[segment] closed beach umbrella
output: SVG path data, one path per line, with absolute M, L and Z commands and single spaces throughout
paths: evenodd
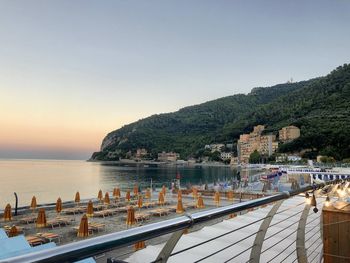
M 204 202 L 202 196 L 200 195 L 197 200 L 197 208 L 205 208 Z
M 77 190 L 75 197 L 75 203 L 78 204 L 80 203 L 80 194 Z
M 84 216 L 81 219 L 81 220 L 79 228 L 77 235 L 79 237 L 87 237 L 89 235 L 88 226 L 88 219 L 86 215 L 82 215 Z
M 230 190 L 227 192 L 227 196 L 228 200 L 233 201 L 234 197 L 234 195 L 233 190 Z
M 180 188 L 178 191 L 178 199 L 182 199 L 182 192 Z
M 12 226 L 8 234 L 9 237 L 14 237 L 18 235 L 18 233 L 19 235 L 18 230 L 16 226 Z
M 136 243 L 135 243 L 134 247 L 135 251 L 142 249 L 146 247 L 145 245 L 145 241 L 140 241 Z
M 113 197 L 118 198 L 119 199 L 121 195 L 120 194 L 120 189 L 118 188 L 114 188 L 113 193 Z
M 163 192 L 159 192 L 158 200 L 158 204 L 160 205 L 164 205 L 165 201 L 164 200 L 164 196 Z
M 217 190 L 217 192 L 215 192 L 214 197 L 214 201 L 218 207 L 220 203 L 220 194 Z
M 9 204 L 7 204 L 5 208 L 3 216 L 5 222 L 6 221 L 11 221 L 12 219 L 11 205 Z
M 93 202 L 90 200 L 88 203 L 87 207 L 87 211 L 86 215 L 89 217 L 92 217 L 94 215 Z
M 164 184 L 162 187 L 162 192 L 165 197 L 166 194 L 166 188 Z
M 198 191 L 196 187 L 193 187 L 192 190 L 192 194 L 194 199 L 197 199 L 198 197 Z
M 104 200 L 104 204 L 109 205 L 110 203 L 109 193 L 107 191 L 105 194 Z
M 178 199 L 176 211 L 176 213 L 180 214 L 184 212 L 183 204 L 182 203 L 182 199 Z
M 130 196 L 130 192 L 129 189 L 126 193 L 126 195 L 125 199 L 128 201 L 130 201 L 131 195 Z
M 134 225 L 136 223 L 135 216 L 135 212 L 133 206 L 129 206 L 127 211 L 127 215 L 126 224 L 129 226 Z
M 147 199 L 151 199 L 151 192 L 149 188 L 146 189 L 145 198 Z
M 37 203 L 36 198 L 37 197 L 33 196 L 31 202 L 30 209 L 35 210 L 37 206 Z
M 134 190 L 133 188 L 134 195 L 138 195 L 138 185 L 134 185 Z
M 138 207 L 141 208 L 142 208 L 143 204 L 143 199 L 142 195 L 139 195 L 138 198 Z
M 38 214 L 36 225 L 37 228 L 41 228 L 46 227 L 47 222 L 46 217 L 45 210 L 44 208 L 40 208 Z
M 98 197 L 97 197 L 102 203 L 103 196 L 101 188 L 98 193 Z
M 56 212 L 59 214 L 62 210 L 62 202 L 61 198 L 58 198 L 56 202 Z

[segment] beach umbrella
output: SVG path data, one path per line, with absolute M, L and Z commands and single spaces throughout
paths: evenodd
M 141 208 L 142 208 L 143 204 L 143 199 L 142 195 L 139 195 L 138 198 L 138 207 Z
M 46 217 L 45 210 L 44 208 L 40 208 L 38 214 L 37 220 L 36 222 L 36 226 L 37 228 L 41 228 L 46 227 L 47 223 Z
M 4 221 L 11 221 L 12 219 L 11 205 L 9 204 L 7 204 L 4 211 L 3 217 Z
M 234 194 L 233 190 L 229 190 L 227 193 L 227 197 L 229 201 L 233 201 L 234 198 Z
M 136 243 L 135 243 L 134 247 L 135 251 L 142 249 L 143 249 L 147 246 L 145 246 L 145 241 L 140 241 Z
M 128 201 L 130 201 L 131 197 L 129 189 L 126 193 L 126 195 L 125 199 Z
M 37 197 L 33 196 L 31 202 L 30 208 L 31 210 L 35 210 L 37 206 L 37 203 L 36 198 Z
M 159 192 L 158 200 L 158 204 L 160 205 L 164 205 L 165 201 L 164 200 L 164 196 L 163 192 Z
M 129 226 L 134 225 L 136 223 L 135 216 L 135 212 L 133 206 L 129 206 L 127 212 L 126 224 Z
M 178 191 L 178 199 L 182 199 L 182 192 L 180 188 Z
M 110 203 L 109 193 L 107 192 L 106 191 L 104 199 L 104 203 L 105 205 L 109 205 Z
M 205 208 L 204 202 L 202 197 L 200 194 L 197 200 L 197 208 Z
M 88 203 L 87 207 L 87 211 L 86 215 L 89 217 L 92 217 L 94 215 L 93 202 L 90 200 Z
M 146 189 L 145 198 L 147 199 L 151 199 L 151 192 L 149 188 Z
M 214 195 L 214 202 L 215 202 L 218 207 L 220 203 L 220 194 L 217 190 Z
M 77 190 L 75 197 L 75 203 L 78 204 L 80 203 L 80 194 Z
M 119 199 L 121 195 L 120 193 L 120 189 L 118 188 L 114 188 L 113 193 L 113 198 L 114 196 L 117 200 L 117 197 Z
M 56 212 L 59 214 L 62 210 L 62 202 L 61 198 L 58 198 L 56 202 Z
M 184 210 L 182 202 L 182 199 L 178 199 L 177 205 L 176 212 L 177 213 L 179 214 L 184 213 L 185 210 Z
M 101 203 L 103 198 L 102 190 L 100 189 L 98 193 L 98 196 L 97 197 L 100 201 Z
M 139 185 L 135 184 L 133 189 L 134 195 L 138 195 L 139 190 L 138 192 L 138 186 Z
M 8 234 L 9 237 L 14 237 L 18 235 L 19 234 L 18 231 L 17 227 L 14 225 L 10 228 L 10 230 Z
M 81 219 L 81 220 L 79 228 L 77 235 L 79 237 L 87 237 L 89 235 L 88 226 L 88 219 L 86 215 L 82 215 L 84 216 Z
M 164 184 L 162 187 L 162 192 L 165 197 L 166 194 L 166 188 Z
M 192 187 L 192 194 L 194 199 L 197 199 L 198 197 L 198 189 L 196 187 Z

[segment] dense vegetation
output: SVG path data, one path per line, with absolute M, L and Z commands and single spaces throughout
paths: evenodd
M 145 148 L 151 153 L 151 157 L 155 157 L 160 151 L 174 151 L 180 153 L 182 159 L 202 154 L 204 144 L 217 143 L 235 143 L 241 133 L 250 132 L 254 125 L 261 124 L 266 125 L 268 132 L 276 133 L 282 126 L 295 125 L 301 129 L 301 137 L 293 142 L 279 146 L 281 152 L 304 152 L 305 157 L 313 157 L 317 154 L 331 156 L 338 160 L 350 157 L 350 65 L 344 65 L 333 71 L 327 76 L 295 83 L 287 83 L 265 88 L 255 88 L 247 95 L 239 94 L 218 99 L 198 105 L 187 107 L 173 113 L 154 115 L 123 127 L 108 134 L 102 143 L 101 151 L 93 154 L 92 159 L 111 159 L 124 156 L 129 152 L 135 152 L 137 148 Z

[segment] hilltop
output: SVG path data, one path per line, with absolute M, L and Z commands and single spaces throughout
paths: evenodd
M 241 94 L 225 97 L 200 104 L 183 108 L 173 113 L 157 114 L 127 125 L 108 134 L 103 140 L 100 152 L 93 153 L 91 160 L 107 160 L 125 156 L 128 151 L 134 152 L 139 148 L 145 148 L 152 155 L 149 157 L 156 157 L 158 152 L 165 151 L 172 151 L 180 153 L 181 158 L 186 159 L 197 154 L 206 144 L 236 142 L 240 134 L 250 132 L 254 125 L 262 124 L 267 127 L 267 132 L 275 133 L 284 126 L 295 125 L 301 129 L 301 136 L 297 140 L 280 146 L 280 152 L 289 152 L 304 151 L 306 156 L 312 158 L 319 154 L 332 156 L 338 160 L 350 157 L 350 65 L 346 64 L 334 70 L 326 76 L 299 82 L 281 84 L 269 87 L 261 87 L 252 89 L 248 95 Z M 112 151 L 113 155 L 109 155 Z

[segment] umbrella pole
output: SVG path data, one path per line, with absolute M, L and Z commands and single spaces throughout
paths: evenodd
M 17 216 L 18 206 L 18 197 L 16 192 L 14 192 L 16 202 L 15 200 L 15 216 Z

